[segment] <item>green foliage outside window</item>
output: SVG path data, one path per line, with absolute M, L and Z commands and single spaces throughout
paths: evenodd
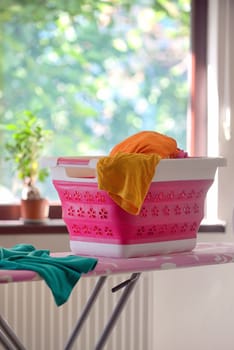
M 182 148 L 186 149 L 186 122 L 188 99 L 188 70 L 190 26 L 190 0 L 184 0 L 114 0 L 110 1 L 90 0 L 43 0 L 2 0 L 0 4 L 0 115 L 1 123 L 14 123 L 15 115 L 26 109 L 34 112 L 42 119 L 46 128 L 54 130 L 54 138 L 47 149 L 47 155 L 107 154 L 115 144 L 131 134 L 146 129 L 156 130 L 176 138 Z M 6 181 L 2 171 L 0 182 Z

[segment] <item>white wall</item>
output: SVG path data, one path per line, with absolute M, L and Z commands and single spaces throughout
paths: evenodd
M 154 349 L 163 350 L 222 350 L 234 350 L 234 334 L 233 330 L 234 324 L 234 265 L 227 265 L 225 266 L 217 266 L 174 271 L 166 271 L 162 273 L 155 274 L 154 303 L 154 311 L 155 315 L 154 328 Z
M 211 16 L 213 16 L 210 21 L 212 25 L 212 20 L 215 16 L 212 11 L 216 7 L 218 31 L 217 31 L 218 35 L 211 40 L 210 47 L 214 46 L 214 40 L 216 39 L 217 50 L 216 67 L 217 71 L 218 119 L 218 130 L 219 130 L 217 142 L 219 146 L 219 154 L 223 156 L 227 159 L 227 167 L 222 170 L 219 182 L 219 189 L 220 193 L 219 204 L 219 209 L 220 217 L 227 222 L 227 230 L 230 235 L 230 239 L 233 239 L 232 219 L 234 204 L 234 183 L 233 179 L 234 169 L 234 118 L 233 114 L 234 108 L 234 66 L 233 68 L 234 56 L 233 38 L 234 28 L 234 2 L 231 0 L 214 0 L 210 1 Z M 210 33 L 213 34 L 213 28 L 211 27 Z M 210 103 L 215 102 L 214 98 Z M 212 115 L 209 116 L 212 122 Z
M 7 247 L 11 247 L 17 244 L 25 243 L 30 244 L 31 244 L 38 249 L 48 249 L 52 252 L 66 251 L 70 251 L 69 243 L 69 239 L 68 235 L 64 234 L 47 234 L 41 233 L 43 234 L 18 234 L 14 235 L 12 234 L 6 235 L 0 235 L 1 242 L 1 246 Z

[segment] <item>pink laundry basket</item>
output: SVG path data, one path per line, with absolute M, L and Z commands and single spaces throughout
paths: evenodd
M 221 158 L 201 158 L 167 159 L 161 160 L 156 169 L 155 175 L 140 212 L 137 216 L 129 214 L 115 204 L 106 192 L 98 189 L 96 174 L 96 165 L 98 158 L 83 157 L 75 158 L 64 157 L 66 158 L 49 159 L 53 182 L 62 204 L 63 218 L 67 226 L 69 233 L 71 251 L 76 254 L 81 254 L 97 256 L 120 257 L 127 257 L 146 256 L 165 253 L 192 250 L 196 244 L 197 232 L 204 215 L 204 205 L 207 192 L 213 182 L 217 167 L 225 165 L 225 160 Z

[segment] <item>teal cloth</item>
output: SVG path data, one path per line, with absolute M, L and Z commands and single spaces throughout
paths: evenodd
M 82 273 L 86 273 L 94 269 L 97 263 L 97 259 L 89 257 L 83 257 L 72 255 L 64 257 L 52 257 L 49 250 L 36 250 L 34 246 L 27 244 L 18 244 L 9 249 L 0 247 L 0 269 L 11 270 L 31 270 L 37 272 L 45 281 L 48 287 L 50 288 L 57 306 L 64 304 L 68 299 L 72 290 L 75 286 L 81 276 Z

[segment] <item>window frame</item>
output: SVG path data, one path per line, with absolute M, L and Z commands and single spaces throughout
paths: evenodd
M 190 114 L 188 118 L 188 127 L 191 128 L 190 133 L 189 147 L 191 156 L 201 156 L 207 153 L 207 99 L 207 42 L 208 20 L 208 0 L 192 0 L 191 3 L 191 86 L 191 91 Z

